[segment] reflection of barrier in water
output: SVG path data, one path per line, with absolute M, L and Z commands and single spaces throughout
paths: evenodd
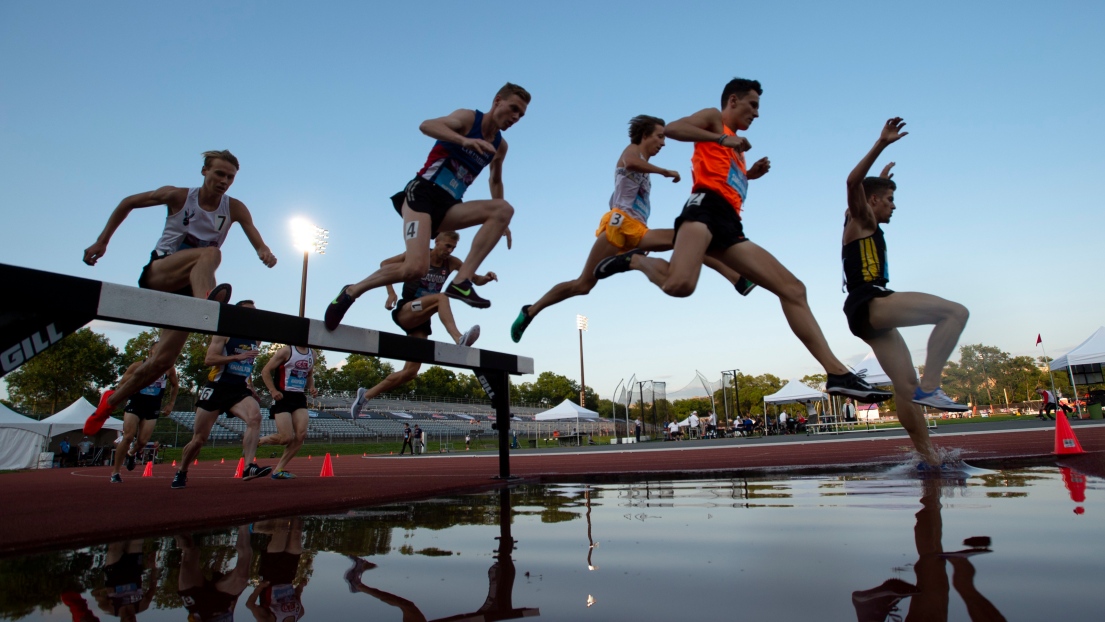
M 499 478 L 509 479 L 509 375 L 533 374 L 533 359 L 343 325 L 329 332 L 321 321 L 171 294 L 8 265 L 0 263 L 0 281 L 12 292 L 34 292 L 34 296 L 5 296 L 0 311 L 0 378 L 93 320 L 101 320 L 278 343 L 293 343 L 315 348 L 401 360 L 472 369 L 496 411 L 495 429 L 499 432 Z
M 963 600 L 971 620 L 1006 620 L 993 603 L 976 590 L 974 583 L 975 569 L 969 560 L 972 556 L 991 552 L 989 536 L 970 537 L 963 542 L 967 549 L 944 553 L 942 546 L 942 534 L 941 497 L 943 482 L 936 480 L 923 480 L 922 509 L 917 512 L 914 533 L 918 559 L 913 566 L 916 576 L 916 585 L 893 577 L 875 588 L 853 592 L 852 597 L 858 620 L 864 622 L 871 620 L 902 619 L 898 611 L 898 604 L 907 598 L 911 601 L 905 619 L 928 620 L 948 620 L 949 584 L 945 562 L 951 564 L 953 571 L 951 584 Z

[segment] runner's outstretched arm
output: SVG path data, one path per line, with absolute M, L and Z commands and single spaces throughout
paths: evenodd
M 164 186 L 159 189 L 129 196 L 123 199 L 111 214 L 105 227 L 93 245 L 85 249 L 83 261 L 93 267 L 99 259 L 106 254 L 107 246 L 114 233 L 133 209 L 164 205 L 168 205 L 171 211 L 175 206 L 178 210 L 184 203 L 187 197 L 187 189 L 170 186 Z
M 849 175 L 846 182 L 848 197 L 848 216 L 860 223 L 875 225 L 875 219 L 867 200 L 863 187 L 863 181 L 867 176 L 874 163 L 885 148 L 908 134 L 902 130 L 906 123 L 899 117 L 895 117 L 886 122 L 878 139 L 873 147 L 860 161 Z M 883 174 L 890 175 L 889 170 L 893 163 L 884 169 Z

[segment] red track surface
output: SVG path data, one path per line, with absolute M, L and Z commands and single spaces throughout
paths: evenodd
M 503 483 L 492 479 L 499 472 L 497 455 L 444 455 L 413 458 L 393 456 L 363 458 L 348 455 L 333 459 L 334 478 L 319 478 L 322 459 L 299 457 L 290 465 L 300 478 L 278 482 L 267 478 L 244 482 L 232 478 L 236 464 L 202 463 L 190 469 L 187 489 L 173 491 L 169 486 L 174 469 L 166 464 L 157 465 L 151 478 L 140 477 L 141 471 L 124 472 L 125 484 L 109 484 L 110 467 L 26 471 L 0 476 L 3 504 L 0 513 L 0 555 L 80 546 L 122 538 L 172 533 L 288 515 L 331 513 L 353 508 L 493 488 Z M 795 437 L 793 442 L 722 441 L 652 444 L 622 451 L 585 451 L 572 453 L 526 452 L 511 455 L 512 474 L 528 481 L 584 481 L 598 477 L 631 479 L 689 474 L 730 474 L 759 475 L 775 469 L 838 470 L 846 467 L 900 464 L 908 460 L 911 447 L 907 438 L 875 438 L 858 434 L 829 437 Z M 1040 428 L 954 434 L 942 429 L 936 440 L 941 448 L 959 450 L 962 460 L 980 461 L 1049 457 L 1054 448 L 1054 431 Z M 1105 425 L 1077 425 L 1074 431 L 1086 452 L 1105 452 Z M 1104 454 L 1083 455 L 1082 462 L 1101 470 Z M 274 458 L 259 463 L 276 464 Z

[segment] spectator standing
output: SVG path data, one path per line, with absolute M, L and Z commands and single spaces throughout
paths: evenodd
M 408 447 L 411 449 L 411 455 L 415 455 L 414 447 L 412 443 L 412 431 L 409 423 L 403 423 L 404 427 L 402 432 L 403 442 L 400 455 L 404 455 L 404 453 Z
M 689 419 L 688 432 L 692 430 L 697 433 L 699 430 L 700 421 L 696 411 L 692 411 L 688 419 Z M 688 438 L 695 436 L 689 433 Z
M 418 454 L 423 454 L 425 451 L 424 436 L 423 431 L 420 427 L 420 425 L 416 423 L 413 430 L 414 444 L 412 451 Z
M 640 443 L 641 439 L 642 422 L 640 418 L 635 419 L 635 434 L 636 442 Z
M 466 432 L 465 437 L 465 441 L 466 451 L 470 450 L 470 443 L 471 439 L 470 437 L 470 433 Z
M 778 426 L 781 434 L 787 434 L 787 420 L 788 416 L 785 410 L 778 415 Z
M 853 429 L 857 421 L 856 408 L 852 401 L 851 397 L 845 399 L 842 409 L 844 420 L 850 429 Z
M 88 436 L 84 436 L 81 443 L 78 444 L 79 455 L 78 456 L 78 461 L 90 460 L 93 445 L 90 441 Z

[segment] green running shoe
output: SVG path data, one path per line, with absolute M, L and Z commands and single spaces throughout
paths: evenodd
M 526 311 L 531 305 L 526 305 L 522 307 L 518 316 L 511 326 L 511 337 L 514 343 L 518 343 L 522 337 L 523 333 L 532 321 L 533 317 L 527 315 Z

